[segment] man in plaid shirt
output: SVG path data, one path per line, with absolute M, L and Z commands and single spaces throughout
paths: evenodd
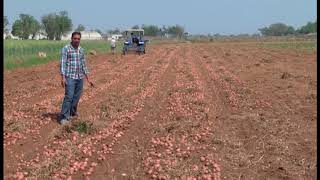
M 60 116 L 60 122 L 62 125 L 68 123 L 70 118 L 74 116 L 78 116 L 77 108 L 80 97 L 82 93 L 83 87 L 83 77 L 85 76 L 89 84 L 93 87 L 93 83 L 89 80 L 88 75 L 88 70 L 85 59 L 84 55 L 84 49 L 79 46 L 81 37 L 81 32 L 73 32 L 71 38 L 71 43 L 63 47 L 61 51 L 60 67 L 61 79 L 61 84 L 65 89 L 65 97 L 64 97 L 61 111 Z

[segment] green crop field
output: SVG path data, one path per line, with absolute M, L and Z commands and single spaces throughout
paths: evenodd
M 7 70 L 13 69 L 19 67 L 29 67 L 38 64 L 42 64 L 52 60 L 58 60 L 60 55 L 60 51 L 63 46 L 69 43 L 69 41 L 60 41 L 38 40 L 4 40 L 4 69 Z M 110 43 L 105 40 L 82 40 L 81 45 L 85 50 L 86 54 L 88 54 L 90 50 L 95 50 L 100 53 L 105 53 L 110 52 Z M 38 52 L 46 52 L 46 57 L 42 58 L 38 57 Z M 119 52 L 121 49 L 121 44 L 122 43 L 118 42 L 117 51 Z
M 263 43 L 263 45 L 262 46 L 266 48 L 281 49 L 293 49 L 304 50 L 313 51 L 317 50 L 317 42 L 315 41 L 303 41 L 299 42 L 299 41 L 297 42 L 273 42 Z

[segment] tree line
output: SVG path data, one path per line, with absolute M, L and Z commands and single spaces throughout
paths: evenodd
M 61 40 L 62 35 L 72 30 L 72 26 L 73 26 L 71 18 L 68 15 L 67 11 L 61 11 L 57 13 L 50 13 L 46 15 L 42 16 L 40 22 L 35 19 L 32 15 L 24 14 L 19 14 L 19 19 L 13 22 L 11 32 L 13 36 L 16 36 L 22 39 L 28 39 L 30 38 L 34 39 L 38 32 L 39 33 L 47 36 L 47 39 L 52 40 Z M 159 27 L 155 25 L 142 25 L 141 28 L 145 30 L 145 35 L 150 36 L 164 36 L 167 34 L 181 38 L 185 31 L 184 27 L 179 25 L 171 26 L 165 26 Z M 9 22 L 7 16 L 4 16 L 3 26 L 5 34 L 9 32 L 8 28 Z M 122 33 L 118 27 L 114 30 L 109 30 L 108 33 L 113 34 L 120 34 Z M 86 26 L 79 24 L 75 31 L 84 31 Z M 101 30 L 95 29 L 98 33 L 103 34 Z M 131 28 L 140 28 L 137 24 Z
M 258 29 L 261 33 L 262 35 L 267 36 L 277 36 L 296 35 L 300 35 L 298 34 L 304 35 L 302 34 L 316 33 L 317 31 L 317 21 L 313 22 L 309 22 L 305 25 L 299 28 L 295 29 L 294 27 L 287 25 L 283 23 L 276 23 L 272 24 L 267 27 L 262 28 Z
M 72 26 L 73 26 L 71 18 L 68 15 L 67 11 L 61 11 L 57 13 L 50 13 L 42 17 L 40 22 L 36 20 L 33 16 L 26 14 L 20 14 L 19 19 L 13 22 L 11 31 L 12 35 L 17 36 L 22 39 L 29 39 L 30 35 L 33 40 L 37 33 L 42 33 L 47 36 L 47 39 L 52 40 L 61 40 L 62 35 L 72 30 Z M 262 35 L 267 36 L 279 36 L 294 35 L 314 33 L 317 32 L 317 21 L 313 22 L 309 22 L 305 25 L 299 28 L 295 29 L 294 27 L 287 25 L 283 23 L 275 23 L 263 28 L 258 29 Z M 142 24 L 142 26 L 136 25 L 131 28 L 136 29 L 140 28 L 144 30 L 146 36 L 159 36 L 163 37 L 169 35 L 175 37 L 182 38 L 186 33 L 184 27 L 180 25 L 168 26 L 163 25 L 162 27 L 155 25 L 146 25 Z M 3 23 L 4 32 L 7 33 L 9 32 L 8 28 L 9 22 L 6 15 L 4 16 Z M 122 33 L 119 28 L 115 28 L 117 29 L 107 31 L 110 34 L 118 34 Z M 75 31 L 84 31 L 85 29 L 84 25 L 79 24 Z M 103 34 L 99 29 L 95 29 L 98 33 Z
M 47 39 L 52 40 L 57 39 L 55 40 L 60 40 L 62 35 L 63 34 L 67 32 L 72 30 L 72 21 L 69 17 L 67 11 L 61 11 L 58 13 L 50 13 L 46 15 L 45 15 L 41 18 L 41 22 L 37 21 L 32 15 L 25 14 L 21 14 L 19 15 L 19 19 L 13 22 L 11 31 L 12 35 L 16 36 L 22 39 L 29 39 L 30 35 L 32 36 L 32 39 L 34 39 L 36 34 L 45 32 L 46 36 L 47 34 Z M 7 18 L 8 17 L 4 16 L 4 28 L 4 32 L 8 32 L 8 31 L 7 27 L 9 23 Z
M 136 25 L 131 28 L 136 29 L 140 29 L 138 28 L 144 29 L 144 34 L 147 36 L 160 36 L 162 37 L 166 35 L 170 35 L 174 37 L 182 38 L 185 32 L 185 28 L 183 26 L 176 24 L 178 25 L 170 26 L 166 26 L 164 25 L 161 27 L 154 25 L 146 25 L 142 24 L 140 28 L 139 25 Z
M 185 33 L 185 28 L 180 25 L 168 26 L 162 25 L 164 26 L 160 27 L 156 25 L 146 25 L 142 24 L 141 26 L 137 25 L 132 26 L 131 29 L 143 29 L 144 31 L 144 35 L 147 36 L 156 36 L 163 37 L 167 35 L 169 35 L 175 37 L 182 38 Z M 116 29 L 111 29 L 106 32 L 109 34 L 122 34 L 121 30 L 118 28 L 114 28 Z
M 13 36 L 16 36 L 22 39 L 29 39 L 30 35 L 33 40 L 38 32 L 39 33 L 47 36 L 47 39 L 52 40 L 61 40 L 62 35 L 72 30 L 72 26 L 73 26 L 71 18 L 68 15 L 67 11 L 61 11 L 57 13 L 50 13 L 41 17 L 41 22 L 37 21 L 33 16 L 26 14 L 20 14 L 19 19 L 13 22 L 11 32 Z M 9 23 L 7 16 L 4 16 L 3 27 L 5 33 L 8 33 L 9 31 L 8 27 Z M 85 29 L 84 25 L 79 24 L 75 31 L 84 31 Z M 96 29 L 97 32 L 102 33 L 99 29 Z

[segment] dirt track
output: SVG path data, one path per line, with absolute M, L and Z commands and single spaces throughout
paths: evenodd
M 109 54 L 87 57 L 91 76 L 97 87 L 91 89 L 86 85 L 79 106 L 80 117 L 73 120 L 73 126 L 62 127 L 55 121 L 60 110 L 64 90 L 59 85 L 58 62 L 53 62 L 33 68 L 4 72 L 4 165 L 5 179 L 29 177 L 44 179 L 57 177 L 63 179 L 166 179 L 269 179 L 316 179 L 316 96 L 316 53 L 291 50 L 274 50 L 258 48 L 255 43 L 190 43 L 151 45 L 146 55 L 117 55 L 113 56 Z M 72 128 L 82 123 L 87 125 L 89 132 L 81 134 Z

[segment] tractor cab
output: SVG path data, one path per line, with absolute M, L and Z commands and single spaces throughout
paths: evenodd
M 143 53 L 145 54 L 146 41 L 144 39 L 144 30 L 142 29 L 126 29 L 128 30 L 124 31 L 124 41 L 123 54 L 125 54 L 130 51 L 133 51 L 138 53 L 139 54 Z

